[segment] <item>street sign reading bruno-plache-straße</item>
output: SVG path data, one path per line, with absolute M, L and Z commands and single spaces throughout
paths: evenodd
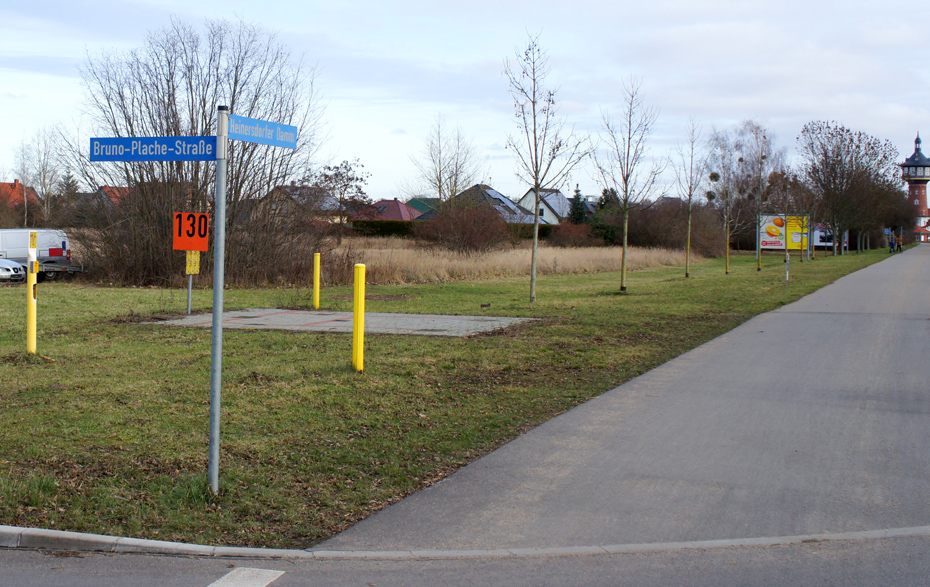
M 192 137 L 130 137 L 90 138 L 90 161 L 215 161 L 217 157 L 217 140 L 215 136 L 196 136 Z

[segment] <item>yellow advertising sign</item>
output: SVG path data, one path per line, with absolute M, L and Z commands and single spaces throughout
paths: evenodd
M 200 273 L 200 251 L 194 250 L 188 250 L 186 258 L 186 275 L 195 275 Z
M 806 250 L 808 242 L 808 216 L 778 215 L 761 215 L 759 227 L 760 235 L 760 244 L 762 249 L 786 250 L 786 244 L 788 250 Z

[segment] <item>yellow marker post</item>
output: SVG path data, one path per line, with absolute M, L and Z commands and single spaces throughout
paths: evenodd
M 37 348 L 36 335 L 37 331 L 37 278 L 39 269 L 39 265 L 37 259 L 37 231 L 30 231 L 29 236 L 29 243 L 27 267 L 27 354 L 37 354 Z
M 365 302 L 365 264 L 355 264 L 355 273 L 354 307 L 353 330 L 353 356 L 352 363 L 354 368 L 359 372 L 364 371 L 364 324 Z
M 320 279 L 321 271 L 320 258 L 320 253 L 314 253 L 313 278 L 313 305 L 314 309 L 319 309 L 320 305 Z

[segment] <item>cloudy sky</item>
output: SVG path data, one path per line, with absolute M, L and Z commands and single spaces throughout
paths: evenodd
M 904 158 L 912 152 L 916 131 L 930 129 L 925 38 L 929 9 L 920 3 L 859 1 L 654 0 L 647 2 L 595 0 L 554 1 L 474 0 L 465 3 L 388 0 L 331 1 L 155 0 L 3 0 L 0 10 L 4 30 L 0 45 L 0 177 L 13 181 L 16 147 L 44 127 L 82 124 L 83 90 L 79 69 L 86 59 L 105 50 L 127 51 L 142 45 L 146 32 L 167 25 L 172 16 L 199 27 L 207 19 L 241 20 L 260 25 L 315 67 L 328 138 L 321 154 L 322 162 L 359 158 L 371 175 L 367 191 L 373 199 L 400 197 L 416 177 L 411 158 L 417 155 L 436 116 L 442 114 L 448 125 L 461 127 L 486 159 L 486 180 L 506 195 L 519 198 L 527 189 L 515 176 L 514 161 L 503 145 L 516 128 L 503 62 L 527 43 L 528 33 L 538 34 L 551 59 L 550 86 L 557 89 L 561 115 L 580 132 L 596 132 L 603 111 L 619 111 L 623 81 L 640 77 L 646 101 L 661 110 L 653 144 L 656 155 L 667 153 L 683 136 L 689 116 L 701 121 L 706 131 L 729 128 L 749 117 L 764 123 L 791 155 L 799 129 L 810 120 L 833 120 L 895 143 Z M 571 179 L 588 195 L 600 191 L 588 169 L 580 168 Z

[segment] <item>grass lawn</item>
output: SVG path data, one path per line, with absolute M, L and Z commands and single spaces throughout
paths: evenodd
M 760 273 L 751 255 L 734 257 L 730 275 L 724 275 L 722 259 L 695 264 L 687 281 L 680 266 L 637 271 L 628 275 L 628 292 L 619 293 L 619 273 L 545 276 L 538 281 L 536 304 L 528 303 L 528 278 L 368 288 L 367 311 L 538 317 L 539 321 L 492 334 L 459 339 L 423 336 L 367 335 L 364 374 L 351 370 L 351 335 L 225 329 L 219 496 L 212 496 L 206 482 L 210 378 L 210 331 L 142 323 L 157 317 L 184 313 L 187 290 L 100 287 L 67 283 L 39 285 L 38 358 L 25 354 L 25 291 L 21 285 L 0 288 L 0 524 L 58 529 L 217 545 L 305 548 L 438 479 L 544 421 L 729 330 L 754 315 L 786 304 L 888 254 L 877 251 L 801 263 L 792 259 L 790 281 L 785 282 L 782 256 L 766 256 Z M 227 290 L 225 309 L 256 307 L 312 307 L 309 290 Z M 329 310 L 352 310 L 351 287 L 323 289 L 322 307 Z M 194 291 L 195 310 L 210 311 L 212 291 Z

